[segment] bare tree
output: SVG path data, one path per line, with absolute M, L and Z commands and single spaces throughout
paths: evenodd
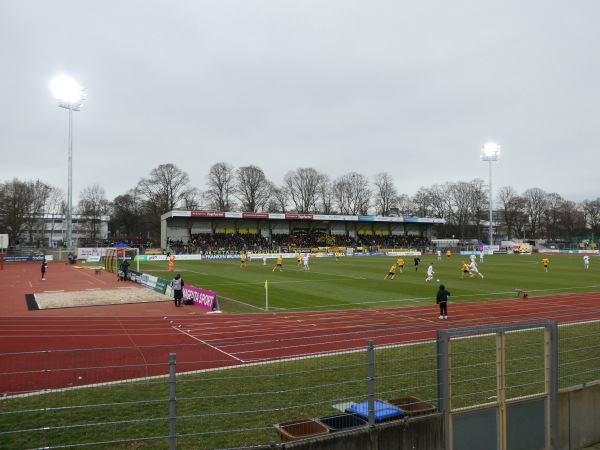
M 397 208 L 396 202 L 398 198 L 397 190 L 392 177 L 389 173 L 384 172 L 374 175 L 373 183 L 375 187 L 374 191 L 375 197 L 374 202 L 377 214 L 384 216 L 389 216 L 394 208 Z
M 200 208 L 201 204 L 201 199 L 203 196 L 201 192 L 196 188 L 189 188 L 181 193 L 181 207 L 185 210 L 196 210 Z
M 558 221 L 560 225 L 559 231 L 564 239 L 567 239 L 571 236 L 581 236 L 585 234 L 585 215 L 582 211 L 578 209 L 576 204 L 571 201 L 563 200 L 558 207 Z
M 600 235 L 600 197 L 595 200 L 590 201 L 586 200 L 580 204 L 580 209 L 584 215 L 586 223 L 586 228 L 591 232 L 592 240 L 594 236 L 599 237 Z
M 546 195 L 546 200 L 541 217 L 540 228 L 539 226 L 540 237 L 544 238 L 551 237 L 555 238 L 561 235 L 562 228 L 561 219 L 561 208 L 565 200 L 559 195 L 555 193 L 550 193 Z
M 80 225 L 85 232 L 87 238 L 91 240 L 96 240 L 100 238 L 101 228 L 103 217 L 107 216 L 110 210 L 104 188 L 97 184 L 83 188 L 80 194 L 77 210 L 80 215 Z
M 238 168 L 236 175 L 236 181 L 235 192 L 237 197 L 241 204 L 242 210 L 246 212 L 261 212 L 265 210 L 271 197 L 271 194 L 275 187 L 266 177 L 262 169 L 253 165 Z
M 532 238 L 539 238 L 539 229 L 542 219 L 542 215 L 545 209 L 547 200 L 547 196 L 546 192 L 538 188 L 529 188 L 522 194 L 526 202 L 525 204 L 526 212 L 528 217 Z
M 447 184 L 447 191 L 451 202 L 451 206 L 447 216 L 447 225 L 459 239 L 464 240 L 468 235 L 467 226 L 471 223 L 472 215 L 471 205 L 472 201 L 471 196 L 471 186 L 466 182 L 457 182 Z
M 285 176 L 283 181 L 287 196 L 292 204 L 294 209 L 298 213 L 305 213 L 316 212 L 319 195 L 319 187 L 327 177 L 312 168 L 299 168 L 295 171 L 289 171 Z
M 52 247 L 54 240 L 54 231 L 59 229 L 59 224 L 62 224 L 62 217 L 64 217 L 66 209 L 66 203 L 64 191 L 58 188 L 52 188 L 45 205 L 45 209 L 46 213 L 49 217 L 49 221 L 45 224 L 47 230 L 49 227 L 50 234 L 49 243 Z M 61 219 L 60 221 L 56 221 L 57 217 Z
M 11 181 L 6 182 L 0 185 L 0 204 L 3 205 L 0 211 L 0 233 L 8 234 L 10 242 L 14 244 L 21 242 L 21 238 L 26 232 L 28 215 L 31 210 L 31 206 L 33 202 L 34 194 L 32 188 L 31 183 L 21 181 L 15 178 Z
M 512 240 L 513 236 L 518 236 L 519 230 L 519 219 L 523 214 L 522 205 L 523 207 L 523 198 L 519 196 L 514 188 L 510 186 L 499 188 L 497 198 L 500 208 L 499 214 L 506 229 L 506 235 L 508 240 Z
M 144 203 L 147 224 L 153 239 L 157 239 L 160 235 L 160 218 L 162 214 L 184 206 L 184 197 L 188 191 L 189 176 L 186 172 L 180 169 L 172 163 L 167 164 L 163 164 L 152 170 L 149 178 L 143 178 L 138 184 L 138 189 Z
M 318 204 L 317 208 L 320 213 L 325 214 L 334 214 L 334 201 L 332 185 L 330 179 L 326 175 L 322 183 L 318 188 Z
M 420 187 L 418 191 L 415 194 L 412 199 L 413 211 L 416 217 L 431 217 L 434 215 L 432 206 L 433 200 L 434 195 L 430 188 Z
M 288 200 L 285 188 L 274 188 L 272 194 L 271 198 L 269 202 L 267 211 L 277 213 L 287 213 L 287 208 Z
M 473 179 L 469 184 L 469 194 L 471 219 L 476 225 L 476 235 L 478 240 L 482 241 L 482 223 L 484 219 L 490 220 L 489 213 L 490 206 L 489 203 L 489 190 L 482 179 Z
M 112 218 L 111 222 L 113 235 L 115 238 L 132 239 L 148 233 L 147 221 L 145 215 L 144 201 L 138 188 L 135 187 L 124 194 L 116 197 L 112 204 Z
M 184 193 L 188 190 L 189 177 L 187 173 L 171 163 L 163 164 L 152 170 L 149 178 L 143 178 L 138 184 L 139 189 L 141 194 L 157 213 L 160 215 L 179 207 L 182 202 Z
M 394 211 L 397 216 L 402 216 L 404 217 L 413 215 L 413 208 L 412 201 L 407 194 L 401 194 L 394 200 L 395 208 L 394 206 L 395 211 Z
M 28 230 L 30 243 L 34 243 L 35 240 L 38 245 L 43 245 L 44 227 L 45 206 L 52 190 L 51 186 L 40 180 L 36 180 L 35 182 L 26 182 L 30 187 L 32 194 L 30 208 L 26 218 L 26 225 Z
M 340 177 L 333 182 L 332 188 L 333 196 L 341 214 L 352 215 L 367 215 L 370 204 L 370 199 L 371 193 L 368 180 L 364 175 L 353 172 Z
M 233 166 L 226 162 L 220 162 L 215 164 L 211 167 L 207 176 L 206 175 L 208 189 L 205 191 L 204 196 L 208 207 L 214 210 L 227 212 L 235 210 L 235 203 L 232 197 L 234 193 L 235 172 Z

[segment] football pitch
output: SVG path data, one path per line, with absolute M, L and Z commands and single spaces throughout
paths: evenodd
M 466 275 L 461 280 L 461 264 L 470 257 L 456 254 L 447 259 L 444 255 L 440 261 L 434 255 L 423 255 L 417 272 L 412 257 L 404 257 L 405 265 L 402 274 L 398 268 L 395 278 L 383 280 L 398 257 L 342 257 L 339 261 L 326 257 L 310 259 L 310 271 L 306 271 L 292 258 L 283 259 L 283 271 L 273 270 L 276 259 L 268 259 L 265 267 L 261 258 L 249 262 L 246 268 L 241 268 L 239 259 L 190 261 L 176 260 L 174 272 L 167 272 L 167 262 L 140 262 L 140 271 L 168 279 L 180 272 L 186 284 L 218 293 L 220 309 L 232 313 L 295 311 L 383 308 L 430 305 L 435 303 L 435 295 L 440 283 L 451 292 L 450 303 L 459 303 L 516 298 L 516 289 L 522 290 L 532 297 L 578 293 L 596 291 L 600 288 L 600 280 L 597 273 L 600 262 L 597 256 L 592 256 L 589 270 L 584 270 L 582 255 L 557 254 L 547 255 L 486 255 L 482 264 L 477 257 L 479 271 L 484 277 Z M 433 261 L 435 274 L 433 282 L 425 283 L 427 268 Z M 540 261 L 547 256 L 550 261 L 547 273 Z

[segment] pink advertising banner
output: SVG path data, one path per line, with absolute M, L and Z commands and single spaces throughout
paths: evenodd
M 215 303 L 216 293 L 209 291 L 204 290 L 191 286 L 187 285 L 183 287 L 183 295 L 184 299 L 192 299 L 194 306 L 197 306 L 207 310 L 212 310 Z

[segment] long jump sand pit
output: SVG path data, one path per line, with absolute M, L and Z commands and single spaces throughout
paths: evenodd
M 148 289 L 130 287 L 107 290 L 90 290 L 67 292 L 46 292 L 33 294 L 39 310 L 45 309 L 66 308 L 90 306 L 96 306 L 139 303 L 162 302 L 172 301 L 168 296 Z

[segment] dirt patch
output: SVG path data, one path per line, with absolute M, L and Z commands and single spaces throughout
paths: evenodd
M 40 309 L 68 308 L 72 307 L 95 306 L 138 303 L 161 302 L 171 301 L 170 297 L 148 289 L 134 288 L 119 288 L 111 290 L 91 290 L 68 292 L 50 292 L 35 294 L 35 299 Z

